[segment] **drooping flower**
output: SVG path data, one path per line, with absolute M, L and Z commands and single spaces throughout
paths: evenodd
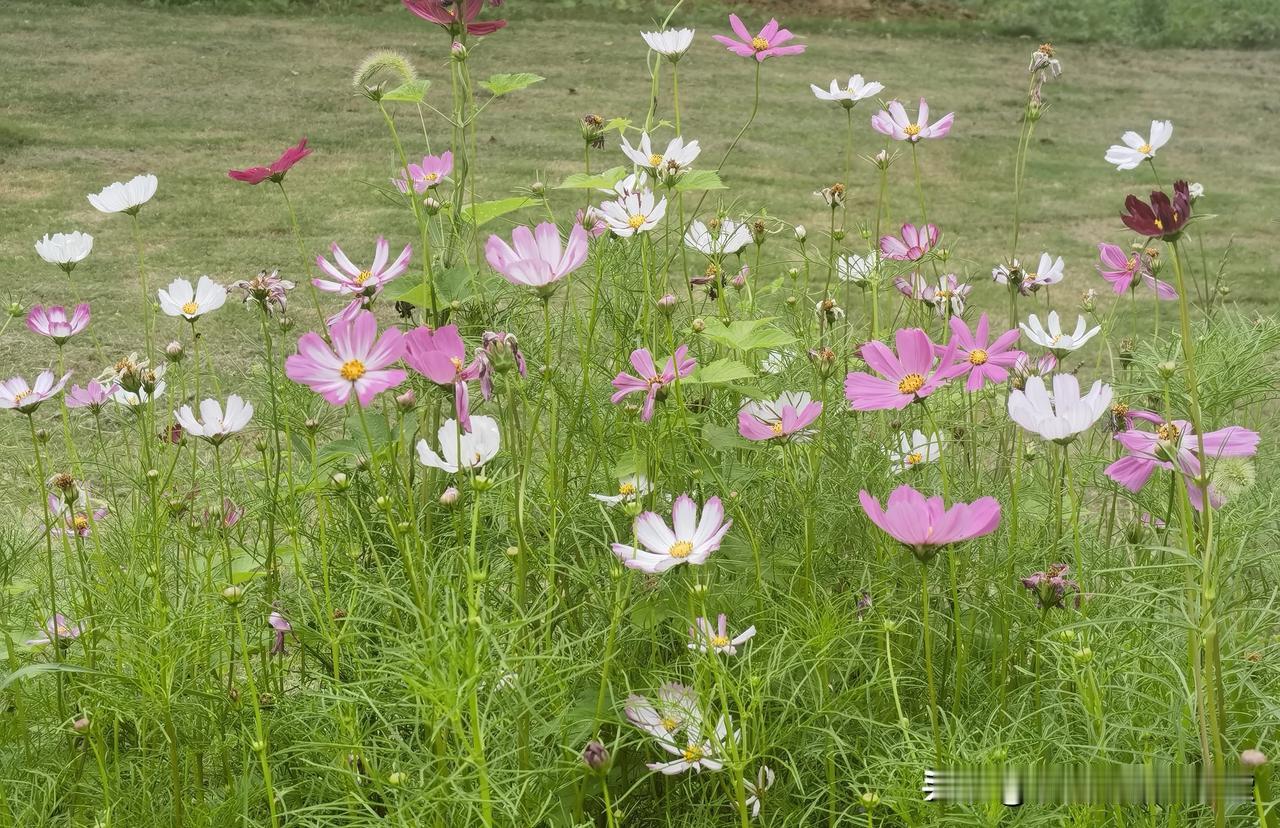
M 288 655 L 285 645 L 286 635 L 292 631 L 292 625 L 284 615 L 277 610 L 273 610 L 268 616 L 267 623 L 274 633 L 272 646 L 269 651 L 269 655 Z
M 312 150 L 307 147 L 307 140 L 304 136 L 297 144 L 285 149 L 278 158 L 268 166 L 260 166 L 243 169 L 233 169 L 228 171 L 228 175 L 231 179 L 255 185 L 268 180 L 278 184 L 282 182 L 287 172 L 299 161 L 311 154 Z
M 657 179 L 669 185 L 689 169 L 700 153 L 698 141 L 694 140 L 687 143 L 679 136 L 672 138 L 663 153 L 655 153 L 648 133 L 642 133 L 638 146 L 632 147 L 624 135 L 622 139 L 622 151 L 633 163 L 645 169 Z
M 878 500 L 865 490 L 860 491 L 859 498 L 865 512 L 875 525 L 893 538 L 911 549 L 914 555 L 923 562 L 931 560 L 942 546 L 965 541 L 992 533 L 999 525 L 1001 513 L 1000 505 L 993 497 L 982 497 L 970 504 L 959 502 L 947 509 L 941 496 L 926 497 L 912 487 L 904 485 L 898 487 L 891 492 L 883 509 Z
M 174 412 L 175 419 L 185 432 L 201 438 L 217 447 L 233 434 L 240 432 L 247 426 L 253 415 L 253 406 L 234 393 L 228 397 L 225 408 L 215 399 L 204 399 L 199 406 L 201 420 L 196 418 L 190 405 L 184 405 Z
M 926 435 L 917 428 L 912 434 L 900 433 L 898 450 L 889 450 L 891 471 L 896 474 L 920 468 L 924 464 L 937 461 L 941 456 L 942 438 L 937 434 Z
M 1119 246 L 1101 242 L 1098 245 L 1100 262 L 1097 268 L 1100 275 L 1112 285 L 1116 294 L 1122 294 L 1126 291 L 1134 289 L 1140 280 L 1155 292 L 1160 300 L 1177 300 L 1177 293 L 1173 286 L 1153 276 L 1142 257 L 1138 254 L 1128 255 Z
M 1212 483 L 1212 469 L 1206 467 L 1199 453 L 1200 442 L 1188 421 L 1174 420 L 1159 425 L 1154 432 L 1133 429 L 1117 433 L 1114 439 L 1130 452 L 1109 465 L 1105 471 L 1108 477 L 1133 492 L 1141 490 L 1156 469 L 1177 470 L 1183 477 L 1192 505 L 1202 512 L 1207 487 L 1211 506 L 1218 509 L 1226 500 Z M 1249 457 L 1255 455 L 1260 438 L 1259 433 L 1237 426 L 1231 426 L 1203 434 L 1204 450 L 1211 464 L 1222 458 Z
M 331 405 L 343 406 L 354 391 L 360 407 L 367 406 L 378 393 L 398 385 L 406 379 L 406 372 L 402 369 L 389 367 L 400 359 L 404 351 L 403 333 L 394 328 L 387 328 L 379 338 L 374 313 L 360 310 L 351 321 L 329 326 L 332 348 L 315 332 L 307 332 L 298 340 L 298 352 L 286 358 L 286 376 L 293 381 L 307 386 L 325 398 Z
M 468 382 L 479 378 L 482 367 L 478 359 L 466 364 L 466 348 L 456 325 L 450 325 L 433 330 L 428 327 L 418 327 L 408 332 L 404 337 L 405 348 L 404 360 L 411 368 L 439 385 L 453 385 L 457 418 L 465 431 L 470 431 Z
M 857 102 L 875 95 L 883 90 L 883 84 L 873 81 L 865 81 L 860 74 L 854 74 L 849 79 L 847 85 L 841 87 L 838 79 L 832 79 L 828 91 L 814 84 L 810 85 L 815 96 L 820 100 L 837 102 L 847 109 L 851 109 Z
M 770 767 L 762 765 L 757 772 L 754 781 L 743 778 L 744 789 L 747 794 L 744 804 L 750 809 L 751 816 L 754 820 L 759 817 L 765 796 L 765 792 L 771 787 L 775 780 L 775 773 Z
M 203 316 L 223 306 L 227 296 L 226 288 L 206 276 L 201 276 L 194 288 L 189 280 L 178 278 L 171 282 L 167 289 L 158 289 L 157 294 L 161 310 L 167 315 L 175 317 L 181 316 L 191 323 Z
M 158 181 L 155 175 L 143 174 L 135 177 L 126 183 L 115 182 L 106 187 L 98 193 L 86 196 L 93 207 L 104 213 L 117 213 L 122 212 L 134 216 L 154 195 L 157 189 Z
M 646 422 L 652 418 L 656 401 L 665 396 L 667 387 L 677 380 L 688 376 L 696 367 L 696 360 L 687 357 L 688 345 L 681 345 L 668 360 L 663 371 L 659 373 L 649 350 L 645 348 L 635 349 L 630 356 L 630 361 L 636 372 L 634 376 L 621 371 L 612 382 L 615 392 L 611 397 L 611 402 L 617 404 L 628 395 L 643 391 L 646 395 L 641 417 Z
M 869 284 L 878 273 L 879 265 L 879 254 L 874 251 L 864 256 L 854 254 L 837 257 L 836 272 L 839 279 L 863 287 Z
M 486 400 L 491 399 L 493 391 L 493 375 L 516 369 L 522 377 L 527 376 L 527 365 L 515 335 L 507 332 L 486 331 L 482 336 L 482 346 L 475 351 L 475 361 L 479 366 L 478 378 L 481 385 L 482 394 Z
M 1033 376 L 1045 376 L 1050 374 L 1057 368 L 1058 358 L 1052 353 L 1047 353 L 1035 359 L 1022 352 L 1015 362 L 1012 372 L 1011 381 L 1011 386 L 1018 389 L 1024 388 L 1026 380 Z
M 439 186 L 453 170 L 453 156 L 451 151 L 445 151 L 437 156 L 425 155 L 420 164 L 407 164 L 408 182 L 403 176 L 392 180 L 401 193 L 408 194 L 410 181 L 415 193 L 421 194 L 429 189 Z
M 295 288 L 295 283 L 279 277 L 278 271 L 261 271 L 252 279 L 235 281 L 230 287 L 245 292 L 242 302 L 255 301 L 269 314 L 275 309 L 284 314 L 287 306 L 287 292 Z
M 64 386 L 72 373 L 68 372 L 58 379 L 52 371 L 46 369 L 36 377 L 34 384 L 29 385 L 24 377 L 15 376 L 0 383 L 0 408 L 13 410 L 25 414 L 31 414 L 44 402 L 53 398 Z
M 407 271 L 412 252 L 412 245 L 407 244 L 395 261 L 388 266 L 389 244 L 384 237 L 379 236 L 376 242 L 374 260 L 368 269 L 362 269 L 353 264 L 336 243 L 331 244 L 331 251 L 337 263 L 336 267 L 322 256 L 316 256 L 316 265 L 335 281 L 318 278 L 312 279 L 312 284 L 322 291 L 344 295 L 371 297 L 379 293 L 386 284 Z
M 882 110 L 872 117 L 871 122 L 873 129 L 894 139 L 915 143 L 923 139 L 932 139 L 945 137 L 949 133 L 954 121 L 954 112 L 947 114 L 932 124 L 928 123 L 929 107 L 923 96 L 919 101 L 918 119 L 911 120 L 902 104 L 897 99 L 889 102 L 887 111 Z
M 494 33 L 507 25 L 507 21 L 503 19 L 484 21 L 476 20 L 484 6 L 484 0 L 402 0 L 406 9 L 420 18 L 440 26 L 447 30 L 455 39 L 464 33 L 471 36 L 479 37 Z
M 616 495 L 590 494 L 592 498 L 609 505 L 635 502 L 652 492 L 652 486 L 643 474 L 631 474 L 623 477 L 619 480 L 618 491 Z
M 671 528 L 656 512 L 644 512 L 635 519 L 633 529 L 639 548 L 617 542 L 611 545 L 612 550 L 625 566 L 651 574 L 662 573 L 680 564 L 703 565 L 717 548 L 734 521 L 725 519 L 724 509 L 718 496 L 709 498 L 703 506 L 700 521 L 697 506 L 688 495 L 680 495 L 673 504 Z
M 1050 77 L 1055 78 L 1061 76 L 1062 68 L 1060 60 L 1055 57 L 1055 50 L 1052 44 L 1047 42 L 1040 45 L 1032 55 L 1028 68 L 1028 72 L 1039 76 L 1037 80 L 1039 85 L 1043 85 Z
M 91 508 L 89 494 L 87 486 L 80 489 L 70 505 L 60 494 L 50 493 L 47 500 L 49 511 L 55 520 L 62 520 L 62 527 L 55 526 L 51 528 L 51 534 L 82 538 L 90 537 L 93 525 L 107 517 L 110 511 L 104 504 Z
M 471 418 L 471 432 L 461 431 L 456 420 L 448 419 L 440 426 L 437 436 L 441 451 L 438 455 L 424 439 L 418 441 L 416 448 L 421 464 L 452 474 L 464 469 L 477 471 L 495 457 L 500 447 L 500 434 L 497 421 L 490 417 L 478 415 Z
M 717 618 L 717 623 L 715 627 L 704 617 L 695 618 L 695 627 L 691 627 L 689 631 L 690 641 L 687 645 L 689 649 L 705 653 L 710 651 L 731 656 L 736 655 L 738 646 L 751 639 L 757 633 L 754 624 L 735 636 L 730 636 L 727 627 L 727 616 L 721 612 Z
M 967 375 L 966 390 L 971 392 L 979 390 L 986 384 L 1003 383 L 1008 377 L 1008 372 L 1026 355 L 1022 351 L 1011 349 L 1021 334 L 1018 329 L 1010 329 L 991 342 L 989 316 L 984 311 L 972 333 L 962 319 L 953 316 L 950 321 L 955 364 L 947 370 L 948 379 Z M 942 351 L 944 346 L 935 346 L 936 351 Z
M 1105 154 L 1105 161 L 1116 165 L 1118 171 L 1132 170 L 1138 167 L 1143 161 L 1153 157 L 1171 138 L 1173 130 L 1171 121 L 1152 120 L 1150 128 L 1150 140 L 1133 131 L 1127 131 L 1122 136 L 1123 145 L 1112 145 Z
M 69 408 L 87 408 L 95 414 L 101 410 L 119 388 L 115 383 L 104 385 L 96 379 L 91 381 L 84 387 L 73 385 L 64 397 L 65 405 Z
M 724 35 L 713 35 L 714 39 L 724 45 L 735 54 L 762 62 L 770 57 L 799 54 L 805 51 L 805 44 L 781 45 L 791 40 L 794 36 L 789 30 L 781 28 L 775 19 L 771 19 L 756 36 L 752 35 L 736 14 L 730 14 L 729 21 L 736 38 Z
M 35 243 L 35 248 L 39 256 L 46 262 L 57 265 L 69 274 L 78 263 L 88 257 L 93 247 L 93 236 L 77 231 L 68 234 L 56 233 L 51 236 L 47 234 L 40 240 Z
M 967 298 L 973 287 L 966 283 L 961 283 L 955 274 L 945 274 L 939 277 L 937 284 L 930 283 L 918 273 L 912 273 L 910 281 L 902 277 L 895 278 L 895 286 L 902 294 L 932 307 L 941 318 L 948 318 L 963 314 Z
M 727 219 L 712 220 L 710 226 L 699 220 L 692 221 L 684 238 L 685 246 L 713 258 L 737 253 L 753 241 L 749 226 Z
M 677 62 L 687 51 L 691 46 L 695 33 L 694 29 L 683 28 L 663 30 L 658 32 L 642 32 L 641 35 L 649 48 L 667 58 L 673 62 Z
M 849 372 L 845 384 L 845 394 L 855 412 L 886 409 L 901 409 L 912 403 L 923 399 L 936 390 L 946 381 L 945 370 L 951 366 L 955 350 L 954 342 L 936 357 L 933 343 L 921 328 L 898 329 L 895 335 L 897 355 L 885 345 L 877 341 L 868 342 L 860 351 L 861 357 L 878 376 L 863 372 Z
M 822 403 L 813 401 L 808 392 L 785 392 L 774 401 L 750 401 L 743 405 L 738 414 L 739 432 L 747 440 L 757 441 L 793 439 L 797 441 L 805 441 L 812 430 L 808 428 L 821 414 L 823 407 Z
M 890 235 L 882 236 L 880 240 L 880 250 L 883 257 L 890 260 L 918 261 L 937 245 L 939 237 L 939 231 L 936 225 L 932 224 L 920 227 L 905 222 L 901 228 L 901 238 Z
M 1026 380 L 1024 388 L 1011 391 L 1008 400 L 1009 415 L 1019 426 L 1045 440 L 1065 444 L 1093 426 L 1110 408 L 1113 388 L 1099 380 L 1094 383 L 1087 394 L 1081 396 L 1079 382 L 1073 374 L 1060 373 L 1052 376 L 1052 394 L 1047 390 L 1043 377 L 1033 376 Z
M 1083 316 L 1078 316 L 1077 326 L 1071 334 L 1064 334 L 1057 311 L 1050 311 L 1047 317 L 1046 324 L 1042 325 L 1036 314 L 1030 314 L 1026 323 L 1020 323 L 1020 328 L 1034 343 L 1053 351 L 1059 356 L 1079 349 L 1101 330 L 1099 325 L 1087 330 L 1087 322 Z
M 578 210 L 575 216 L 575 224 L 583 227 L 590 238 L 595 239 L 605 234 L 608 230 L 608 226 L 599 210 L 592 205 Z
M 1032 592 L 1040 608 L 1046 610 L 1065 606 L 1065 600 L 1068 595 L 1074 595 L 1074 605 L 1078 610 L 1083 598 L 1079 584 L 1066 576 L 1070 568 L 1066 563 L 1056 563 L 1050 565 L 1046 571 L 1035 572 L 1030 576 L 1020 579 L 1023 586 Z
M 1064 276 L 1064 262 L 1062 257 L 1053 258 L 1046 252 L 1042 252 L 1035 271 L 1023 269 L 1016 259 L 1008 264 L 996 267 L 992 272 L 994 281 L 1001 284 L 1013 284 L 1023 296 L 1030 296 L 1042 287 L 1060 282 Z
M 42 635 L 36 638 L 28 639 L 25 643 L 29 646 L 40 646 L 50 644 L 57 640 L 60 644 L 68 644 L 83 634 L 87 627 L 85 622 L 72 622 L 69 618 L 59 613 L 46 620 L 42 628 Z
M 1184 179 L 1174 182 L 1174 195 L 1172 200 L 1161 190 L 1151 191 L 1149 204 L 1131 194 L 1127 197 L 1125 203 L 1126 212 L 1121 215 L 1122 222 L 1134 232 L 1149 238 L 1159 237 L 1166 241 L 1175 241 L 1190 218 L 1192 210 L 1188 184 Z
M 486 259 L 492 268 L 513 285 L 531 288 L 542 298 L 549 297 L 556 289 L 560 280 L 582 265 L 587 256 L 589 244 L 587 232 L 581 224 L 575 223 L 563 248 L 558 228 L 553 222 L 543 222 L 531 231 L 527 226 L 518 226 L 513 230 L 511 246 L 497 235 L 490 235 L 485 247 Z
M 35 333 L 52 339 L 54 343 L 60 346 L 64 344 L 73 336 L 83 331 L 90 321 L 90 306 L 86 303 L 79 303 L 69 317 L 65 306 L 51 306 L 47 308 L 41 305 L 33 306 L 26 319 L 27 328 Z

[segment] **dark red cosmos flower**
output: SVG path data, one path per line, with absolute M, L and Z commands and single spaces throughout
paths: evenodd
M 1174 195 L 1172 201 L 1164 191 L 1152 191 L 1149 205 L 1134 195 L 1128 196 L 1125 203 L 1126 212 L 1121 215 L 1122 222 L 1134 232 L 1149 237 L 1159 237 L 1167 241 L 1174 241 L 1191 216 L 1191 207 L 1188 183 L 1184 179 L 1174 183 Z
M 269 179 L 275 183 L 280 183 L 290 168 L 300 160 L 311 154 L 312 150 L 306 147 L 307 140 L 304 136 L 297 145 L 290 147 L 283 152 L 279 158 L 268 167 L 259 166 L 240 170 L 228 170 L 228 176 L 233 179 L 255 185 Z
M 484 0 L 403 0 L 404 6 L 416 16 L 445 28 L 456 38 L 464 28 L 467 34 L 479 37 L 493 33 L 506 26 L 508 22 L 503 19 L 487 21 L 476 21 L 484 5 Z

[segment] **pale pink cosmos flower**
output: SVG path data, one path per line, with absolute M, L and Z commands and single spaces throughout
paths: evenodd
M 575 223 L 563 248 L 558 228 L 553 222 L 542 222 L 533 230 L 523 225 L 513 230 L 511 246 L 497 235 L 491 235 L 485 246 L 486 259 L 492 268 L 513 285 L 531 288 L 542 298 L 549 297 L 555 290 L 559 281 L 584 263 L 588 253 L 588 233 L 581 224 Z
M 741 408 L 738 415 L 739 433 L 746 439 L 756 441 L 794 439 L 798 441 L 805 441 L 811 430 L 807 428 L 821 415 L 823 407 L 822 402 L 814 402 L 808 392 L 784 392 L 778 399 L 770 401 L 750 401 Z
M 1011 329 L 999 335 L 993 342 L 990 338 L 989 316 L 984 311 L 972 333 L 963 320 L 953 316 L 950 321 L 955 363 L 945 371 L 948 378 L 967 376 L 965 389 L 973 393 L 988 384 L 1005 382 L 1011 370 L 1026 356 L 1024 352 L 1011 348 L 1021 334 L 1020 329 Z M 946 350 L 943 345 L 935 345 L 935 351 L 940 353 Z
M 51 534 L 82 538 L 87 538 L 91 535 L 92 525 L 108 516 L 109 510 L 104 504 L 91 509 L 87 486 L 80 489 L 73 505 L 69 505 L 59 494 L 49 493 L 47 502 L 50 513 L 56 520 L 60 519 L 64 525 L 51 527 Z
M 690 628 L 689 635 L 691 640 L 687 645 L 689 649 L 705 653 L 711 651 L 719 654 L 736 655 L 738 647 L 754 637 L 756 629 L 753 625 L 735 636 L 729 636 L 726 614 L 720 613 L 717 618 L 717 624 L 713 627 L 706 617 L 698 617 L 695 621 L 695 627 Z
M 309 332 L 299 338 L 297 353 L 286 359 L 286 376 L 295 382 L 306 385 L 335 406 L 345 405 L 353 390 L 361 407 L 367 406 L 378 393 L 398 385 L 406 379 L 406 372 L 402 369 L 389 367 L 402 357 L 405 348 L 403 333 L 391 327 L 378 336 L 377 321 L 373 313 L 361 310 L 352 321 L 329 327 L 332 349 L 317 333 Z
M 639 547 L 618 543 L 611 544 L 612 550 L 625 566 L 651 574 L 662 573 L 680 564 L 703 565 L 717 549 L 734 521 L 725 519 L 724 509 L 718 496 L 709 498 L 703 506 L 700 521 L 697 506 L 687 494 L 677 497 L 673 505 L 671 528 L 656 512 L 644 512 L 635 519 L 633 529 Z
M 286 635 L 292 631 L 292 625 L 284 615 L 278 611 L 274 611 L 269 614 L 267 621 L 274 633 L 273 642 L 269 652 L 272 655 L 288 655 L 285 645 Z
M 954 113 L 949 113 L 932 124 L 928 124 L 929 108 L 923 96 L 919 101 L 919 108 L 916 120 L 911 120 L 902 104 L 898 100 L 889 101 L 888 111 L 882 110 L 872 117 L 871 124 L 875 130 L 896 140 L 908 141 L 914 143 L 924 139 L 942 138 L 948 134 L 954 122 Z
M 759 62 L 771 57 L 799 54 L 805 51 L 805 45 L 797 44 L 787 46 L 781 45 L 795 37 L 789 30 L 781 28 L 775 18 L 771 19 L 760 31 L 757 35 L 753 36 L 736 14 L 730 14 L 729 21 L 737 39 L 724 35 L 713 35 L 714 39 L 727 47 L 730 52 L 743 57 L 753 58 Z
M 1160 300 L 1177 300 L 1177 292 L 1171 285 L 1154 277 L 1139 254 L 1128 255 L 1118 246 L 1102 242 L 1098 246 L 1100 262 L 1097 268 L 1100 275 L 1111 284 L 1116 294 L 1122 294 L 1126 291 L 1134 289 L 1140 280 L 1155 292 Z
M 634 693 L 628 696 L 624 713 L 629 722 L 642 731 L 660 740 L 672 741 L 678 732 L 692 723 L 700 721 L 701 715 L 696 691 L 679 683 L 671 682 L 662 685 L 658 691 L 656 703 Z
M 407 164 L 408 178 L 412 183 L 414 192 L 420 194 L 441 184 L 452 171 L 453 167 L 453 156 L 451 151 L 446 151 L 437 156 L 425 155 L 420 164 Z M 404 176 L 392 180 L 394 184 L 401 193 L 407 194 L 409 185 Z
M 18 375 L 0 383 L 0 409 L 10 409 L 25 414 L 31 414 L 42 403 L 55 397 L 60 392 L 72 373 L 68 372 L 58 379 L 52 371 L 46 370 L 39 374 L 32 385 L 28 384 L 25 378 Z
M 892 490 L 883 509 L 878 500 L 864 489 L 858 494 L 863 508 L 874 524 L 897 541 L 910 548 L 915 556 L 924 563 L 933 558 L 940 548 L 949 544 L 961 542 L 992 533 L 999 525 L 1001 514 L 1000 504 L 992 497 L 982 497 L 970 504 L 961 502 L 947 508 L 941 496 L 926 497 L 910 486 L 904 485 Z
M 905 222 L 901 228 L 901 238 L 889 235 L 880 238 L 880 248 L 882 256 L 887 259 L 906 261 L 918 261 L 937 245 L 939 237 L 939 231 L 936 225 L 930 224 L 920 227 Z
M 49 644 L 55 641 L 69 643 L 82 635 L 86 629 L 85 622 L 72 622 L 69 618 L 59 613 L 46 620 L 42 629 L 43 635 L 25 642 L 29 646 L 40 646 Z
M 90 307 L 88 303 L 79 303 L 69 316 L 64 306 L 51 306 L 47 308 L 41 305 L 34 306 L 28 314 L 26 322 L 28 328 L 33 332 L 51 339 L 58 345 L 64 344 L 73 336 L 83 331 L 90 321 Z
M 1129 454 L 1110 464 L 1105 471 L 1106 475 L 1132 492 L 1137 492 L 1144 486 L 1156 469 L 1177 470 L 1182 474 L 1192 505 L 1201 512 L 1204 507 L 1204 491 L 1207 484 L 1210 503 L 1213 508 L 1220 507 L 1225 500 L 1210 483 L 1209 475 L 1199 455 L 1199 441 L 1189 422 L 1180 419 L 1160 424 L 1153 433 L 1134 429 L 1117 433 L 1113 438 L 1128 450 Z M 1236 426 L 1231 426 L 1203 434 L 1204 450 L 1212 461 L 1222 457 L 1248 457 L 1255 455 L 1260 438 L 1259 433 Z
M 114 383 L 104 385 L 96 379 L 91 381 L 85 386 L 73 385 L 64 398 L 65 403 L 68 408 L 88 408 L 91 413 L 98 413 L 112 398 L 116 391 L 120 390 L 120 386 Z
M 886 409 L 901 409 L 912 403 L 923 399 L 943 385 L 947 379 L 946 370 L 952 365 L 956 347 L 955 341 L 948 345 L 935 358 L 935 347 L 923 329 L 899 329 L 895 335 L 898 355 L 878 340 L 869 342 L 859 351 L 862 358 L 881 377 L 864 372 L 849 372 L 844 386 L 846 396 L 855 412 Z
M 336 243 L 331 244 L 331 251 L 337 263 L 337 268 L 322 256 L 317 256 L 316 265 L 335 281 L 316 278 L 311 283 L 322 291 L 347 295 L 374 296 L 390 281 L 406 272 L 412 252 L 412 245 L 406 245 L 397 259 L 388 266 L 389 245 L 384 237 L 379 236 L 376 243 L 374 260 L 369 268 L 363 269 L 353 264 Z
M 961 283 L 955 274 L 946 274 L 939 277 L 936 284 L 931 283 L 918 273 L 913 273 L 909 280 L 903 277 L 897 277 L 894 283 L 899 292 L 910 298 L 932 307 L 940 317 L 945 319 L 963 314 L 966 300 L 973 287 L 966 283 Z
M 666 388 L 678 379 L 686 377 L 696 368 L 696 360 L 687 357 L 688 345 L 681 345 L 667 362 L 663 371 L 659 373 L 649 350 L 645 348 L 635 349 L 630 356 L 630 361 L 637 373 L 636 377 L 621 371 L 612 382 L 615 392 L 611 397 L 611 402 L 617 404 L 628 395 L 643 391 L 646 395 L 641 417 L 646 422 L 652 418 L 656 401 L 666 393 Z
M 474 360 L 468 365 L 466 361 L 466 347 L 455 324 L 433 330 L 428 327 L 418 327 L 404 335 L 404 360 L 411 368 L 439 385 L 453 385 L 454 391 L 456 416 L 464 431 L 470 431 L 468 382 L 480 378 L 482 366 L 481 360 Z
M 574 222 L 585 229 L 589 237 L 593 239 L 598 238 L 608 232 L 608 226 L 601 214 L 593 205 L 577 210 Z

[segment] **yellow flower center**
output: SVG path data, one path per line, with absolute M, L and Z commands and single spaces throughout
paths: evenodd
M 1126 266 L 1126 270 L 1132 270 L 1136 268 L 1137 264 L 1137 257 L 1130 257 L 1127 261 Z
M 1024 282 L 1034 282 L 1038 278 L 1038 274 L 1034 272 L 1025 272 L 1023 279 Z
M 18 392 L 14 396 L 14 403 L 17 404 L 33 393 L 31 390 L 26 390 Z
M 682 753 L 684 760 L 691 763 L 700 761 L 705 755 L 703 749 L 699 746 L 693 743 L 689 743 Z
M 913 466 L 923 462 L 923 454 L 918 451 L 911 453 L 904 458 L 906 465 Z
M 346 362 L 341 366 L 340 373 L 343 379 L 354 382 L 364 375 L 366 371 L 365 367 L 361 361 L 356 359 L 353 359 Z
M 768 49 L 770 45 L 768 41 L 762 37 L 757 36 L 752 38 L 751 45 L 754 50 L 758 52 Z
M 639 214 L 631 216 L 628 220 L 628 225 L 633 229 L 639 230 L 646 222 L 646 217 Z
M 355 278 L 353 281 L 358 285 L 363 285 L 372 275 L 371 271 L 367 270 L 362 270 Z
M 920 135 L 921 130 L 921 125 L 913 123 L 907 125 L 904 129 L 904 133 L 908 136 L 912 137 Z
M 186 315 L 193 315 L 197 313 L 198 309 L 198 303 L 191 301 L 181 305 L 181 312 Z
M 723 648 L 729 646 L 730 642 L 729 638 L 727 636 L 719 635 L 715 635 L 711 637 L 710 644 L 715 648 Z
M 1111 410 L 1113 415 L 1117 417 L 1123 417 L 1127 415 L 1130 409 L 1130 407 L 1126 404 L 1120 403 L 1112 406 Z
M 1156 432 L 1158 439 L 1164 442 L 1175 442 L 1181 437 L 1181 431 L 1177 426 L 1171 423 L 1164 423 L 1157 428 Z
M 988 355 L 985 349 L 973 349 L 969 354 L 968 360 L 971 364 L 977 366 L 985 364 L 988 360 Z
M 1162 221 L 1158 218 L 1154 220 L 1154 224 L 1157 229 L 1164 230 L 1164 225 Z
M 1153 151 L 1151 145 L 1147 143 L 1143 143 L 1138 149 L 1139 152 L 1143 154 L 1149 154 Z
M 435 172 L 428 172 L 424 177 L 427 182 L 434 182 L 439 179 L 439 174 Z
M 454 366 L 455 370 L 461 371 L 463 367 L 464 363 L 462 359 L 453 356 L 450 360 L 451 364 Z
M 87 529 L 89 525 L 89 522 L 87 516 L 83 514 L 78 514 L 74 516 L 72 523 L 75 530 L 79 531 L 83 531 Z
M 1153 259 L 1158 258 L 1159 254 L 1159 250 L 1153 247 L 1149 247 L 1144 249 L 1144 254 L 1149 258 Z
M 621 483 L 619 487 L 619 493 L 621 496 L 628 497 L 634 496 L 637 492 L 636 486 L 630 483 Z
M 948 300 L 954 295 L 952 291 L 946 289 L 942 289 L 937 291 L 935 295 L 939 299 L 944 300 Z
M 650 166 L 655 167 L 661 166 L 664 160 L 662 155 L 658 154 L 651 154 L 649 158 Z
M 770 424 L 771 433 L 775 436 L 781 436 L 784 430 L 781 421 L 775 421 Z
M 660 719 L 660 723 L 665 730 L 669 733 L 674 732 L 679 726 L 680 722 L 676 719 L 670 716 L 665 716 Z
M 687 558 L 693 552 L 693 544 L 688 541 L 678 541 L 669 548 L 669 555 L 674 558 L 681 559 Z
M 920 374 L 916 373 L 912 373 L 907 375 L 899 382 L 898 387 L 899 392 L 905 394 L 914 394 L 922 388 L 925 382 L 924 377 Z

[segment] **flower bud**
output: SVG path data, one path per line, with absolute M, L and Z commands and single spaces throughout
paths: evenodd
M 1177 368 L 1176 362 L 1168 359 L 1157 364 L 1157 373 L 1164 379 L 1170 379 L 1176 374 Z
M 837 242 L 841 241 L 845 238 L 846 232 L 842 229 L 837 229 L 832 232 L 832 238 Z
M 156 469 L 152 468 L 147 470 L 146 474 L 146 478 L 150 481 L 156 481 L 160 476 L 160 472 Z
M 90 724 L 89 720 L 86 716 L 81 716 L 72 723 L 72 728 L 75 733 L 83 735 L 85 733 L 89 730 Z
M 694 333 L 702 333 L 705 329 L 705 321 L 700 318 L 695 318 L 691 324 L 691 327 Z
M 184 347 L 181 342 L 175 340 L 168 343 L 165 349 L 166 358 L 171 362 L 178 362 L 182 360 L 185 354 Z
M 428 216 L 432 216 L 433 217 L 439 213 L 442 207 L 441 203 L 436 198 L 428 196 L 423 202 L 423 206 Z
M 41 445 L 47 444 L 50 438 L 49 432 L 43 428 L 36 431 L 35 436 L 36 441 Z
M 535 198 L 541 198 L 545 197 L 546 189 L 545 183 L 536 179 L 530 186 L 530 191 Z
M 491 490 L 495 485 L 493 481 L 481 473 L 475 477 L 472 482 L 474 490 L 481 493 Z
M 251 741 L 250 748 L 254 753 L 258 753 L 260 754 L 265 752 L 267 747 L 265 741 L 256 739 Z
M 636 517 L 643 512 L 642 504 L 638 501 L 628 501 L 622 504 L 622 512 L 628 517 Z
M 244 588 L 238 585 L 231 585 L 223 589 L 221 593 L 223 600 L 230 605 L 236 605 L 242 600 L 244 593 Z
M 450 51 L 452 59 L 460 62 L 465 61 L 468 55 L 468 51 L 464 45 L 458 41 L 454 41 L 451 46 Z
M 881 798 L 876 792 L 868 791 L 863 793 L 859 796 L 859 800 L 863 807 L 868 810 L 872 810 L 880 804 Z
M 590 770 L 598 772 L 606 770 L 610 762 L 610 755 L 606 747 L 597 740 L 592 740 L 586 746 L 582 755 L 583 762 Z
M 1241 766 L 1247 769 L 1252 769 L 1258 767 L 1267 763 L 1268 759 L 1262 752 L 1256 749 L 1246 749 L 1240 755 L 1240 762 Z
M 331 482 L 334 488 L 339 491 L 345 491 L 349 486 L 349 480 L 347 474 L 340 472 L 335 472 L 331 478 Z
M 1084 647 L 1074 652 L 1073 657 L 1076 661 L 1083 664 L 1087 664 L 1093 660 L 1093 651 L 1088 647 Z
M 460 492 L 455 486 L 450 486 L 441 493 L 439 500 L 440 504 L 447 507 L 451 507 L 457 503 L 460 497 Z
M 797 241 L 804 242 L 807 237 L 807 229 L 802 225 L 796 225 L 794 229 L 794 234 Z
M 409 389 L 395 397 L 395 402 L 398 409 L 403 412 L 411 411 L 416 407 L 416 396 L 413 390 Z
M 406 782 L 408 778 L 406 773 L 400 771 L 396 771 L 388 775 L 387 782 L 389 785 L 397 787 L 402 785 Z
M 19 303 L 14 301 L 9 304 L 7 309 L 10 316 L 14 318 L 19 318 L 25 315 L 25 308 Z

